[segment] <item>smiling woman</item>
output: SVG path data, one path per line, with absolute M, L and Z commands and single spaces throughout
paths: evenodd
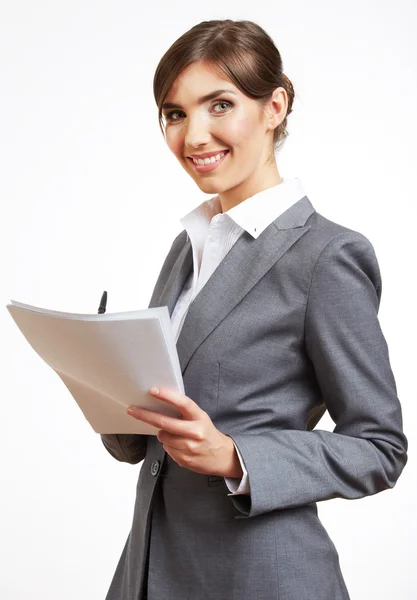
M 340 565 L 338 552 L 318 516 L 317 503 L 333 498 L 358 499 L 393 487 L 407 462 L 407 439 L 402 428 L 402 414 L 385 339 L 377 316 L 383 284 L 374 248 L 366 236 L 317 213 L 299 179 L 281 179 L 274 153 L 285 142 L 287 117 L 291 113 L 295 90 L 283 72 L 282 58 L 269 35 L 253 21 L 203 21 L 183 34 L 165 53 L 155 71 L 154 90 L 161 128 L 171 151 L 202 192 L 213 195 L 180 219 L 184 228 L 174 240 L 158 276 L 148 307 L 168 307 L 184 384 L 185 395 L 161 387 L 158 397 L 177 406 L 183 418 L 168 417 L 142 408 L 133 408 L 132 416 L 160 428 L 157 435 L 102 435 L 103 444 L 116 459 L 133 464 L 145 459 L 140 471 L 132 525 L 105 600 L 350 600 Z M 326 409 L 336 424 L 334 431 L 314 429 Z

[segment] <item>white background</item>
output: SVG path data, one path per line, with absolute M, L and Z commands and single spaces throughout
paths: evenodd
M 146 308 L 163 261 L 175 236 L 183 229 L 178 219 L 206 198 L 170 152 L 159 130 L 152 88 L 154 71 L 162 55 L 180 35 L 203 19 L 253 19 L 273 37 L 297 95 L 289 121 L 290 137 L 277 157 L 280 175 L 300 178 L 316 210 L 328 218 L 364 233 L 374 245 L 384 282 L 379 317 L 388 344 L 409 443 L 409 461 L 394 489 L 353 502 L 341 499 L 319 503 L 319 515 L 338 549 L 341 565 L 352 600 L 414 600 L 417 596 L 416 549 L 417 530 L 416 515 L 417 480 L 415 444 L 416 402 L 415 250 L 417 58 L 417 6 L 414 0 L 330 2 L 323 1 L 257 2 L 251 10 L 242 8 L 242 2 L 179 3 L 99 0 L 3 1 L 0 8 L 1 280 L 1 434 L 0 589 L 1 600 L 104 600 L 131 524 L 139 465 L 120 464 L 110 456 L 57 375 L 32 351 L 4 307 L 10 299 L 57 310 L 96 313 L 103 289 L 109 291 L 108 312 Z M 319 427 L 332 430 L 334 425 L 327 413 Z

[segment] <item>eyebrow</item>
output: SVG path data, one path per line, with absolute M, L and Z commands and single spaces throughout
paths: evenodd
M 229 93 L 237 95 L 233 90 L 227 89 L 219 89 L 221 90 L 216 90 L 204 96 L 200 97 L 196 102 L 200 105 L 224 93 Z M 178 108 L 183 109 L 182 105 L 173 103 L 164 103 L 161 108 L 164 109 L 174 108 Z

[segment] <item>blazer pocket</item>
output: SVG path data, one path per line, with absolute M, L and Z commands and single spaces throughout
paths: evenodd
M 212 487 L 224 484 L 224 478 L 221 476 L 208 476 L 208 486 Z

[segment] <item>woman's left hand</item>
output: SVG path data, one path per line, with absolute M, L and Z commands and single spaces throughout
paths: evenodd
M 165 450 L 179 466 L 185 467 L 197 473 L 215 475 L 234 478 L 241 478 L 243 474 L 232 438 L 222 433 L 215 427 L 208 414 L 197 405 L 191 398 L 178 392 L 172 391 L 166 388 L 159 388 L 159 392 L 154 393 L 152 387 L 148 392 L 153 396 L 178 408 L 183 415 L 182 419 L 169 416 L 136 406 L 128 407 L 128 414 L 161 430 L 157 433 L 158 440 L 162 442 Z

